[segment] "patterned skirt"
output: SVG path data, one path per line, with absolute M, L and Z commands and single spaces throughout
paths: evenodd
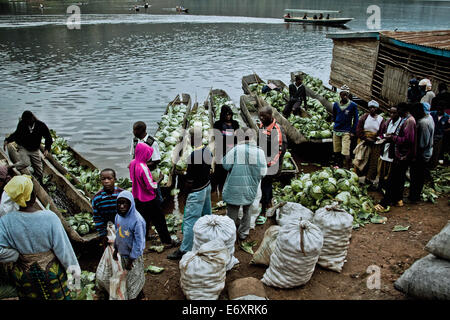
M 19 299 L 24 300 L 70 300 L 70 293 L 67 284 L 67 275 L 64 268 L 52 251 L 44 253 L 21 255 L 11 271 L 11 276 L 15 283 Z

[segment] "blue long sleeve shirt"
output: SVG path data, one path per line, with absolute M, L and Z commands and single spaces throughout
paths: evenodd
M 25 212 L 13 211 L 0 218 L 0 247 L 16 249 L 20 254 L 33 254 L 45 252 L 52 250 L 55 255 L 66 269 L 70 266 L 78 266 L 79 264 L 71 244 L 62 224 L 56 214 L 48 210 L 41 210 L 34 212 Z
M 339 103 L 335 102 L 333 105 L 333 114 L 334 126 L 333 130 L 336 132 L 343 132 L 356 133 L 356 129 L 359 117 L 356 103 L 351 100 L 347 107 L 342 109 Z

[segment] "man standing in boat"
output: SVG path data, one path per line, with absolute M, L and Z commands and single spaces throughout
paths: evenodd
M 40 154 L 40 146 L 43 137 L 45 140 L 45 146 L 44 157 L 46 157 L 51 150 L 51 146 L 53 142 L 50 132 L 46 124 L 36 118 L 32 112 L 27 110 L 23 112 L 21 119 L 18 124 L 16 131 L 4 140 L 4 151 L 8 143 L 16 142 L 18 146 L 19 161 L 12 166 L 20 171 L 30 166 L 31 165 L 34 171 L 34 175 L 40 183 L 42 183 L 43 173 L 43 166 Z
M 294 114 L 300 114 L 300 110 L 302 102 L 305 109 L 307 108 L 306 91 L 304 86 L 302 83 L 302 77 L 299 75 L 295 75 L 295 83 L 289 85 L 289 94 L 290 98 L 284 110 L 283 109 L 283 114 L 286 119 L 289 117 L 292 110 Z

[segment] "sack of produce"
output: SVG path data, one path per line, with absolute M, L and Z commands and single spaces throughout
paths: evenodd
M 276 241 L 281 227 L 276 225 L 270 227 L 265 231 L 263 240 L 260 246 L 253 256 L 253 257 L 250 263 L 254 264 L 269 265 L 270 263 L 270 257 L 275 249 L 276 245 Z
M 238 279 L 232 282 L 228 286 L 228 296 L 230 300 L 267 300 L 265 290 L 263 285 L 261 281 L 255 278 L 251 277 Z
M 226 264 L 229 257 L 229 252 L 224 242 L 220 239 L 216 239 L 203 244 L 198 250 L 190 251 L 184 254 L 179 264 L 180 272 L 180 285 L 187 299 L 192 300 L 217 300 L 221 292 L 225 286 L 226 270 Z
M 345 262 L 352 232 L 353 216 L 349 214 L 344 210 L 339 207 L 336 202 L 332 205 L 326 206 L 317 210 L 312 220 L 313 223 L 321 229 L 324 239 L 323 246 L 319 257 L 318 264 L 323 267 L 340 273 Z
M 291 219 L 298 220 L 301 218 L 303 220 L 311 221 L 314 212 L 309 209 L 298 203 L 291 202 L 279 203 L 279 208 L 276 212 L 276 220 L 279 225 L 282 226 L 287 223 L 287 221 Z
M 215 239 L 221 239 L 225 244 L 229 253 L 229 257 L 227 260 L 227 271 L 233 268 L 233 266 L 239 262 L 234 256 L 236 236 L 236 227 L 234 221 L 227 216 L 222 216 L 211 214 L 213 215 L 206 215 L 198 219 L 193 228 L 194 233 L 193 246 L 193 251 L 198 250 L 204 244 Z
M 113 269 L 112 265 L 113 261 L 114 243 L 116 235 L 115 232 L 115 227 L 112 222 L 108 222 L 107 227 L 107 231 L 108 245 L 105 249 L 100 261 L 97 267 L 96 274 L 96 280 L 97 286 L 101 288 L 109 293 L 110 287 L 110 279 L 113 274 Z
M 447 225 L 436 235 L 429 241 L 425 248 L 429 252 L 438 257 L 450 261 L 450 221 L 448 221 Z
M 431 254 L 430 254 L 417 261 L 407 270 L 403 274 L 394 284 L 394 287 L 398 290 L 410 296 L 422 299 L 445 300 L 450 300 L 450 283 L 449 279 L 450 271 L 450 262 L 446 260 L 440 259 Z
M 313 273 L 323 245 L 323 236 L 321 230 L 316 226 L 310 222 L 305 220 L 300 220 L 296 221 L 291 221 L 283 226 L 280 230 L 276 243 L 276 247 L 270 259 L 270 264 L 263 277 L 262 282 L 267 285 L 282 288 L 293 288 L 307 283 L 310 279 Z

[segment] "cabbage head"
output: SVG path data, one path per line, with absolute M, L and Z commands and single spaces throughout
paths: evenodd
M 340 191 L 350 191 L 350 185 L 351 187 L 350 181 L 344 178 L 339 180 L 338 181 L 337 186 L 339 190 Z
M 328 194 L 335 194 L 338 190 L 336 184 L 336 180 L 333 178 L 329 178 L 323 182 L 322 187 L 323 191 Z
M 322 188 L 318 185 L 316 185 L 311 188 L 309 193 L 311 197 L 317 200 L 319 200 L 323 198 Z
M 293 180 L 291 183 L 292 190 L 297 193 L 297 192 L 301 192 L 303 190 L 303 186 L 301 181 L 299 180 Z
M 344 205 L 348 205 L 350 202 L 351 198 L 351 194 L 347 191 L 342 191 L 344 192 L 341 192 L 337 195 L 336 195 L 335 199 L 342 203 Z

